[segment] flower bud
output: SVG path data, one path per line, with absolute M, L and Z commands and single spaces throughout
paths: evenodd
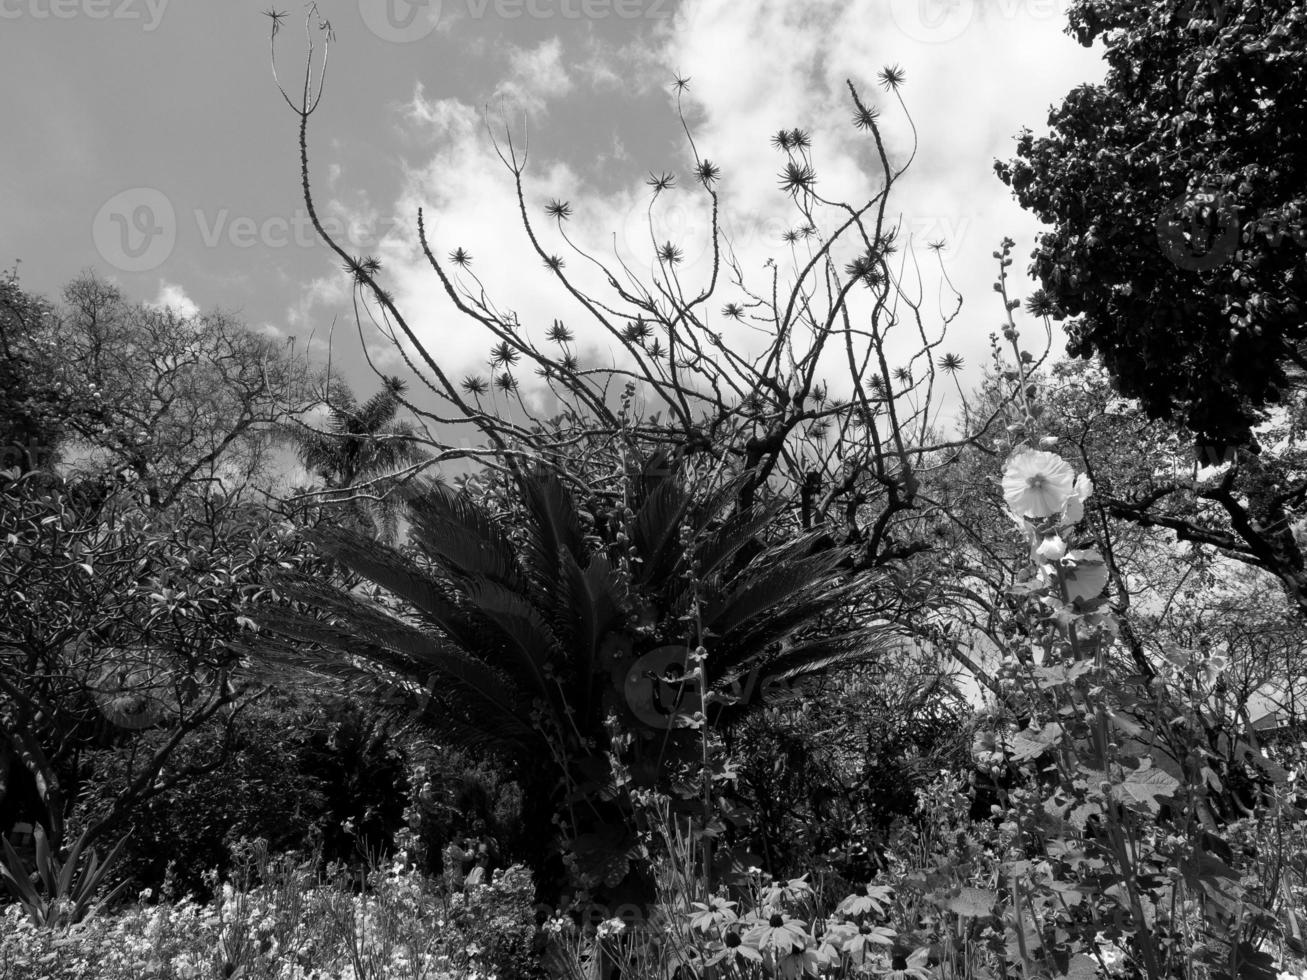
M 1059 535 L 1051 535 L 1043 539 L 1035 551 L 1042 560 L 1049 562 L 1057 562 L 1066 556 L 1067 550 L 1065 541 Z

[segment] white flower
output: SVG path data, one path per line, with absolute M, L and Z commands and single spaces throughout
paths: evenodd
M 1075 479 L 1071 494 L 1063 505 L 1061 512 L 1061 525 L 1072 525 L 1077 523 L 1084 517 L 1084 503 L 1092 494 L 1094 488 L 1091 480 L 1086 475 L 1082 474 Z
M 1066 542 L 1058 535 L 1051 535 L 1044 538 L 1036 549 L 1036 553 L 1039 558 L 1047 562 L 1057 562 L 1067 555 Z
M 597 935 L 601 938 L 618 935 L 625 930 L 626 924 L 621 918 L 614 917 L 600 923 L 596 929 Z
M 1019 517 L 1045 518 L 1059 513 L 1072 494 L 1075 475 L 1070 465 L 1058 455 L 1040 450 L 1023 450 L 1010 457 L 1005 466 L 1002 482 L 1005 499 L 1011 511 Z

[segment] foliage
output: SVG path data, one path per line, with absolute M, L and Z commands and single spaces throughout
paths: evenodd
M 259 473 L 277 420 L 292 409 L 308 381 L 304 366 L 291 354 L 224 313 L 189 316 L 127 301 L 117 288 L 88 274 L 68 285 L 59 308 L 22 296 L 12 278 L 5 284 L 5 331 L 23 341 L 15 354 L 57 401 L 58 447 L 68 463 L 62 476 L 26 465 L 0 472 L 0 582 L 8 600 L 0 613 L 0 811 L 6 826 L 22 818 L 43 823 L 56 852 L 63 846 L 64 823 L 82 789 L 82 752 L 116 746 L 131 760 L 114 792 L 104 795 L 89 832 L 105 832 L 140 800 L 175 786 L 191 774 L 183 769 L 164 772 L 168 757 L 193 732 L 247 693 L 231 676 L 232 658 L 221 642 L 245 627 L 241 611 L 266 571 L 293 553 L 287 531 L 245 492 Z
M 527 831 L 521 786 L 511 778 L 509 768 L 493 757 L 449 746 L 435 746 L 422 739 L 415 739 L 408 758 L 409 803 L 405 814 L 411 837 L 410 856 L 422 870 L 457 878 L 463 872 L 462 862 L 471 858 L 471 847 L 465 848 L 461 844 L 485 845 L 491 861 L 529 860 L 540 851 L 540 841 Z M 462 855 L 446 854 L 451 846 L 458 846 Z M 460 866 L 455 868 L 449 858 L 454 858 Z
M 493 883 L 450 894 L 399 863 L 376 867 L 360 881 L 337 868 L 319 874 L 310 863 L 271 857 L 259 842 L 237 848 L 237 873 L 214 890 L 211 900 L 152 904 L 148 889 L 137 902 L 113 914 L 100 914 L 60 935 L 33 927 L 13 906 L 0 912 L 0 976 L 7 980 L 69 980 L 94 976 L 98 980 L 135 980 L 141 976 L 169 980 L 223 980 L 237 976 L 254 980 L 384 980 L 401 977 L 423 980 L 482 980 L 538 977 L 531 948 L 534 931 L 531 876 L 518 867 L 505 870 Z
M 120 840 L 102 860 L 94 849 L 84 849 L 89 835 L 85 832 L 75 841 L 63 861 L 53 854 L 44 831 L 38 825 L 35 836 L 35 872 L 37 883 L 32 883 L 23 860 L 6 839 L 0 837 L 3 852 L 0 856 L 0 879 L 35 926 L 47 929 L 62 929 L 81 923 L 98 904 L 111 905 L 129 884 L 125 880 L 105 894 L 101 894 L 110 874 L 114 871 L 126 840 Z
M 1110 67 L 1104 84 L 1079 86 L 1050 115 L 1051 135 L 1037 139 L 1023 130 L 1015 159 L 996 168 L 1022 205 L 1054 229 L 1040 236 L 1032 268 L 1046 291 L 1037 302 L 1070 317 L 1071 354 L 1099 354 L 1122 395 L 1139 399 L 1150 418 L 1176 417 L 1211 445 L 1253 443 L 1250 427 L 1295 387 L 1304 368 L 1304 277 L 1307 134 L 1307 11 L 1299 0 L 1215 0 L 1190 4 L 1144 4 L 1123 0 L 1079 0 L 1071 5 L 1069 31 L 1084 45 L 1101 40 Z
M 49 465 L 64 430 L 70 393 L 63 391 L 54 380 L 52 364 L 55 345 L 50 341 L 54 313 L 48 303 L 21 290 L 16 270 L 0 274 L 0 470 L 15 467 L 23 472 Z
M 725 734 L 723 749 L 738 774 L 734 799 L 748 814 L 743 841 L 759 866 L 778 876 L 821 871 L 859 880 L 871 877 L 883 863 L 891 825 L 916 807 L 916 789 L 945 769 L 953 772 L 965 764 L 969 743 L 967 724 L 970 708 L 954 677 L 950 677 L 923 655 L 850 670 L 817 681 L 755 714 Z
M 326 401 L 331 415 L 328 429 L 314 428 L 298 417 L 288 429 L 304 467 L 324 482 L 324 491 L 301 491 L 291 498 L 292 505 L 312 501 L 353 506 L 343 518 L 389 541 L 395 540 L 401 503 L 393 491 L 404 483 L 402 471 L 414 469 L 425 457 L 414 445 L 417 434 L 409 423 L 396 419 L 403 406 L 404 383 L 396 378 L 384 378 L 382 389 L 359 405 L 350 389 L 339 383 Z
M 69 436 L 92 465 L 137 483 L 149 507 L 165 509 L 201 485 L 215 485 L 232 494 L 260 475 L 279 423 L 312 402 L 312 377 L 303 361 L 270 337 L 251 330 L 235 316 L 219 311 L 189 315 L 170 309 L 130 303 L 115 286 L 88 274 L 65 287 L 64 304 L 50 338 L 59 353 L 52 363 L 61 389 L 78 393 L 79 406 L 65 418 Z
M 0 585 L 9 599 L 0 609 L 0 730 L 15 759 L 34 781 L 40 812 L 32 815 L 45 824 L 56 849 L 62 845 L 63 823 L 77 796 L 76 756 L 89 744 L 131 738 L 131 732 L 162 725 L 169 733 L 154 752 L 140 757 L 117 795 L 122 806 L 156 789 L 156 778 L 173 747 L 235 697 L 228 678 L 229 656 L 217 648 L 216 639 L 240 629 L 241 606 L 265 568 L 279 560 L 281 543 L 277 531 L 259 527 L 258 518 L 237 512 L 209 530 L 171 514 L 140 513 L 128 495 L 110 490 L 105 498 L 87 500 L 86 487 L 34 472 L 15 479 L 12 472 L 0 475 L 0 539 Z
M 824 547 L 814 534 L 773 541 L 776 510 L 770 507 L 749 518 L 727 516 L 740 482 L 713 485 L 660 455 L 632 472 L 618 501 L 578 499 L 551 473 L 522 477 L 514 522 L 502 525 L 464 494 L 436 485 L 409 501 L 414 549 L 408 556 L 346 529 L 319 530 L 313 538 L 333 559 L 377 585 L 375 599 L 309 581 L 289 581 L 282 592 L 304 605 L 304 612 L 273 606 L 259 614 L 266 631 L 299 643 L 264 638 L 250 653 L 420 697 L 423 719 L 433 732 L 464 746 L 494 748 L 511 760 L 527 795 L 526 810 L 536 821 L 562 810 L 581 880 L 615 885 L 627 875 L 623 784 L 647 786 L 679 779 L 678 766 L 694 760 L 705 720 L 724 720 L 763 700 L 764 686 L 727 698 L 727 685 L 752 671 L 785 682 L 884 654 L 889 634 L 870 623 L 851 629 L 848 608 L 866 575 L 847 575 L 845 550 Z M 656 703 L 659 691 L 631 672 L 659 650 L 676 651 L 665 664 L 702 678 L 701 690 L 718 692 L 718 705 L 688 705 L 680 714 Z M 610 742 L 609 716 L 635 735 Z M 623 757 L 620 782 L 613 786 L 609 753 Z M 682 792 L 695 799 L 699 783 L 692 779 Z

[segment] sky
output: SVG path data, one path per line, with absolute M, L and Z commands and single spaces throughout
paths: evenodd
M 529 252 L 515 209 L 510 176 L 495 154 L 486 123 L 529 143 L 527 191 L 533 207 L 555 197 L 573 204 L 569 232 L 604 255 L 616 250 L 638 270 L 651 265 L 647 177 L 651 171 L 680 174 L 676 189 L 660 197 L 655 234 L 684 248 L 686 276 L 705 269 L 707 218 L 676 109 L 674 77 L 689 78 L 681 104 L 699 153 L 720 166 L 723 213 L 741 264 L 752 275 L 791 253 L 779 236 L 795 220 L 775 177 L 785 161 L 769 137 L 783 127 L 809 130 L 822 193 L 861 203 L 877 188 L 871 144 L 853 125 L 846 78 L 878 109 L 892 159 L 906 159 L 916 127 L 918 153 L 891 206 L 923 264 L 934 257 L 925 244 L 945 240 L 940 256 L 965 302 L 948 343 L 975 370 L 1004 311 L 991 290 L 995 250 L 1005 235 L 1017 240 L 1015 273 L 1023 277 L 1037 227 L 992 172 L 1023 125 L 1043 132 L 1048 110 L 1076 85 L 1102 79 L 1100 55 L 1064 35 L 1065 0 L 427 0 L 319 0 L 333 33 L 323 97 L 309 130 L 311 179 L 318 208 L 339 228 L 347 252 L 381 256 L 383 282 L 452 375 L 483 371 L 490 340 L 459 319 L 417 250 L 413 216 L 422 205 L 437 255 L 464 247 L 497 304 L 533 326 L 559 316 L 585 333 L 580 313 Z M 51 297 L 88 268 L 114 280 L 134 299 L 196 309 L 236 310 L 255 328 L 313 345 L 365 395 L 374 385 L 362 360 L 348 284 L 338 261 L 312 234 L 300 194 L 296 123 L 272 76 L 266 0 L 0 0 L 0 123 L 0 270 L 18 264 L 23 288 Z M 289 5 L 275 44 L 279 77 L 294 90 L 306 59 L 305 7 Z M 876 77 L 886 65 L 900 65 L 911 123 Z M 384 371 L 401 366 L 368 326 L 363 335 Z M 553 232 L 540 209 L 533 216 L 548 239 Z M 938 276 L 927 270 L 924 289 L 938 290 Z

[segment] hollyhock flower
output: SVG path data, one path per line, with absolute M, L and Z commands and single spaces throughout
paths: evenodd
M 1066 542 L 1058 535 L 1051 535 L 1044 538 L 1036 549 L 1036 555 L 1045 562 L 1056 562 L 1065 557 L 1067 553 Z
M 1084 503 L 1092 494 L 1094 488 L 1091 480 L 1086 475 L 1082 474 L 1075 479 L 1071 495 L 1067 499 L 1061 510 L 1061 525 L 1073 525 L 1079 522 L 1084 516 Z
M 1031 518 L 1045 518 L 1059 513 L 1073 492 L 1075 475 L 1070 465 L 1056 454 L 1039 450 L 1023 450 L 1010 457 L 1005 466 L 1002 481 L 1005 501 L 1015 515 Z

